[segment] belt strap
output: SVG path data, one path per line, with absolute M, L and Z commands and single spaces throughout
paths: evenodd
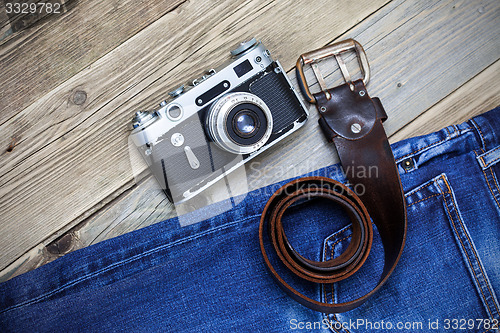
M 353 187 L 363 193 L 360 198 L 346 186 L 336 181 L 323 177 L 308 177 L 295 180 L 283 186 L 270 198 L 265 207 L 260 221 L 259 232 L 260 245 L 265 263 L 278 284 L 287 294 L 300 303 L 314 310 L 326 313 L 335 313 L 349 311 L 361 305 L 378 290 L 382 287 L 393 271 L 403 251 L 406 235 L 406 208 L 400 180 L 389 143 L 382 124 L 387 117 L 379 99 L 369 97 L 362 79 L 313 94 L 320 116 L 319 124 L 328 140 L 334 143 L 344 170 L 364 170 L 365 172 L 347 172 L 346 176 Z M 313 198 L 324 198 L 342 206 L 347 213 L 352 223 L 352 237 L 349 246 L 339 257 L 323 262 L 309 260 L 298 253 L 288 241 L 282 225 L 282 217 L 285 211 L 295 203 Z M 377 227 L 384 247 L 385 259 L 383 272 L 375 288 L 362 297 L 345 303 L 331 304 L 316 301 L 297 291 L 282 278 L 274 267 L 265 248 L 265 237 L 269 238 L 273 248 L 282 263 L 296 275 L 308 281 L 319 283 L 333 283 L 346 279 L 357 271 L 364 263 L 368 256 L 372 244 L 373 232 L 370 217 Z

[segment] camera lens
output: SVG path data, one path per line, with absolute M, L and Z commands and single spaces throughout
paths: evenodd
M 207 131 L 210 137 L 218 146 L 227 151 L 237 154 L 249 154 L 261 148 L 269 139 L 272 133 L 273 121 L 271 113 L 266 104 L 258 96 L 245 92 L 238 92 L 225 95 L 213 103 L 206 116 L 206 123 Z
M 250 110 L 241 110 L 234 116 L 232 124 L 233 128 L 236 134 L 243 138 L 247 138 L 251 136 L 255 133 L 258 126 L 258 120 L 255 116 Z

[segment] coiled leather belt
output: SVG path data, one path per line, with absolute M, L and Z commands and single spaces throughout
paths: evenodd
M 365 85 L 369 79 L 369 68 L 365 53 L 361 46 L 355 40 L 349 40 L 312 52 L 303 54 L 297 63 L 297 75 L 302 92 L 309 101 L 316 104 L 320 114 L 319 125 L 329 141 L 334 143 L 344 170 L 354 170 L 376 168 L 378 177 L 360 177 L 364 174 L 348 173 L 346 176 L 352 186 L 362 186 L 364 194 L 359 197 L 345 185 L 325 177 L 308 177 L 295 180 L 283 186 L 267 202 L 262 215 L 259 228 L 260 247 L 267 267 L 280 286 L 287 294 L 300 303 L 314 310 L 327 313 L 345 312 L 359 306 L 383 286 L 393 271 L 402 253 L 406 235 L 406 210 L 404 197 L 397 168 L 382 123 L 387 117 L 379 99 L 369 97 Z M 313 261 L 302 256 L 291 246 L 284 231 L 282 217 L 286 210 L 294 204 L 311 198 L 323 198 L 343 207 L 352 222 L 352 237 L 349 246 L 339 257 L 323 262 Z M 375 223 L 384 247 L 385 259 L 383 272 L 375 288 L 365 295 L 349 302 L 334 304 L 319 302 L 300 293 L 286 282 L 279 274 L 273 265 L 265 246 L 266 232 L 276 254 L 284 265 L 296 275 L 308 281 L 319 283 L 333 283 L 346 279 L 361 268 L 369 254 L 372 243 L 373 235 L 371 220 Z M 313 66 L 322 91 L 314 95 L 309 92 L 302 68 L 304 64 L 308 64 L 329 56 L 335 56 L 347 83 L 332 89 L 327 89 L 319 71 Z M 364 75 L 363 80 L 351 81 L 345 65 L 340 57 L 340 53 L 355 49 Z

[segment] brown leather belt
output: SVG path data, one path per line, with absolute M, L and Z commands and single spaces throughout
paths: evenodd
M 266 264 L 278 284 L 287 294 L 300 303 L 314 310 L 327 313 L 335 313 L 348 311 L 359 306 L 383 286 L 393 271 L 403 251 L 406 235 L 406 207 L 398 171 L 382 123 L 388 118 L 379 99 L 369 97 L 365 85 L 370 77 L 369 66 L 364 51 L 359 43 L 353 40 L 347 40 L 318 50 L 303 54 L 297 62 L 297 75 L 302 92 L 311 103 L 316 103 L 320 116 L 319 123 L 322 130 L 329 141 L 334 143 L 344 170 L 355 170 L 376 168 L 377 177 L 360 177 L 368 173 L 354 172 L 346 175 L 353 188 L 362 186 L 364 194 L 359 197 L 345 185 L 325 177 L 308 177 L 295 180 L 283 186 L 268 201 L 262 214 L 259 229 L 260 246 Z M 295 203 L 305 201 L 314 198 L 324 198 L 343 207 L 352 222 L 352 236 L 350 244 L 341 255 L 331 260 L 320 262 L 308 259 L 299 254 L 289 243 L 282 224 L 282 217 L 285 211 Z M 292 272 L 305 280 L 320 283 L 333 283 L 346 279 L 360 269 L 369 255 L 373 237 L 373 232 L 370 217 L 376 225 L 384 247 L 385 259 L 383 272 L 375 288 L 365 295 L 349 302 L 334 304 L 319 302 L 300 293 L 286 282 L 275 269 L 265 248 L 265 240 L 267 235 L 280 261 Z M 313 63 L 328 56 L 335 56 L 347 83 L 332 89 L 326 89 L 322 76 Z M 339 53 L 355 49 L 364 76 L 362 80 L 352 81 Z M 320 93 L 310 94 L 303 71 L 303 64 L 313 64 L 313 68 L 322 89 Z

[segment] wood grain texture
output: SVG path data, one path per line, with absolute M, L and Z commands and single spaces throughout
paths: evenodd
M 353 37 L 365 45 L 374 75 L 368 88 L 371 96 L 380 96 L 390 117 L 386 127 L 390 133 L 394 133 L 413 120 L 412 124 L 418 124 L 433 108 L 424 113 L 429 107 L 443 105 L 441 99 L 449 94 L 466 105 L 460 97 L 468 86 L 467 82 L 480 73 L 479 78 L 487 73 L 491 82 L 498 78 L 483 69 L 498 59 L 498 29 L 495 25 L 495 14 L 499 11 L 497 2 L 487 1 L 471 3 L 452 1 L 412 3 L 393 1 L 356 26 L 340 38 Z M 161 195 L 150 192 L 155 183 L 148 177 L 136 187 L 125 177 L 115 183 L 111 182 L 106 186 L 118 188 L 97 206 L 86 209 L 84 214 L 93 215 L 86 219 L 80 217 L 67 222 L 66 226 L 74 225 L 79 221 L 85 221 L 69 232 L 73 245 L 69 248 L 78 248 L 161 220 L 172 215 L 170 207 Z M 306 128 L 283 142 L 278 151 L 265 152 L 254 161 L 259 163 L 259 170 L 266 170 L 264 176 L 258 177 L 249 169 L 250 185 L 255 188 L 318 168 L 337 161 L 317 128 L 315 110 L 311 110 L 311 119 Z M 43 253 L 45 247 L 38 245 L 33 248 L 30 254 L 21 257 L 4 271 L 6 277 L 44 262 L 54 257 Z M 159 77 L 155 80 L 150 80 L 135 97 L 141 99 L 137 105 L 159 100 L 165 93 L 165 83 L 158 83 Z M 292 45 L 293 58 L 285 53 L 282 58 L 283 47 L 276 45 L 277 52 L 272 53 L 290 69 L 299 53 L 320 45 L 302 47 Z M 456 117 L 468 118 L 465 108 L 450 114 L 450 119 L 435 123 L 440 127 L 453 123 Z M 92 135 L 97 138 L 99 132 L 83 127 L 78 121 L 68 135 L 75 130 L 81 130 L 84 135 Z M 110 115 L 95 115 L 95 120 L 105 119 L 110 127 L 115 126 Z M 331 74 L 326 78 L 332 81 L 339 73 L 325 65 L 325 71 Z M 328 35 L 323 32 L 316 42 L 329 42 Z M 89 191 L 97 198 L 102 198 L 103 191 Z M 213 53 L 223 58 L 225 51 L 213 49 Z M 123 91 L 127 97 L 123 103 L 135 105 L 133 101 L 128 102 L 128 91 Z M 314 162 L 309 159 L 311 153 L 320 156 Z M 89 197 L 79 198 L 75 202 L 81 205 Z M 120 155 L 114 155 L 111 162 L 120 161 Z M 191 55 L 186 54 L 192 65 L 196 62 Z M 179 68 L 189 71 L 187 64 L 180 64 Z M 271 50 L 275 50 L 263 36 L 262 38 Z M 54 157 L 65 158 L 50 149 Z M 93 161 L 100 162 L 106 159 L 104 155 Z M 123 118 L 118 121 L 123 126 L 128 119 Z M 107 108 L 108 104 L 98 109 L 98 113 Z M 107 176 L 116 180 L 117 176 L 111 173 Z M 98 210 L 106 201 L 111 203 Z M 195 75 L 183 76 L 182 81 Z M 211 45 L 202 43 L 201 49 Z M 212 37 L 201 37 L 206 42 Z M 161 64 L 169 73 L 168 65 Z M 69 187 L 75 189 L 77 182 Z M 114 134 L 120 134 L 120 128 Z M 209 51 L 207 57 L 213 56 Z M 215 56 L 213 63 L 218 62 Z
M 457 124 L 465 121 L 473 117 L 488 111 L 500 105 L 500 61 L 496 61 L 495 63 L 488 67 L 482 72 L 466 83 L 454 92 L 443 99 L 436 104 L 430 109 L 406 125 L 390 137 L 390 142 L 396 142 L 408 138 L 420 135 L 431 133 L 451 124 Z
M 60 85 L 1 125 L 0 147 L 13 147 L 10 152 L 0 151 L 0 252 L 0 267 L 4 267 L 41 241 L 46 244 L 98 210 L 105 204 L 133 185 L 131 168 L 127 150 L 127 126 L 134 111 L 159 101 L 167 89 L 200 73 L 209 62 L 215 64 L 228 56 L 228 47 L 259 30 L 259 35 L 288 69 L 292 67 L 297 54 L 308 47 L 320 47 L 383 5 L 386 1 L 360 1 L 353 4 L 347 1 L 333 5 L 328 1 L 318 1 L 313 5 L 305 2 L 275 1 L 215 1 L 185 2 L 175 10 L 165 15 L 124 43 Z M 301 14 L 307 11 L 311 12 L 308 20 Z M 322 10 L 328 3 L 330 11 Z M 311 35 L 318 37 L 310 41 Z M 279 14 L 280 20 L 273 19 Z
M 2 87 L 0 94 L 0 124 L 17 114 L 51 90 L 83 69 L 168 12 L 172 10 L 185 0 L 151 1 L 114 0 L 110 1 L 83 1 L 73 0 L 67 13 L 49 15 L 29 28 L 18 32 L 4 40 L 0 41 L 0 80 Z

